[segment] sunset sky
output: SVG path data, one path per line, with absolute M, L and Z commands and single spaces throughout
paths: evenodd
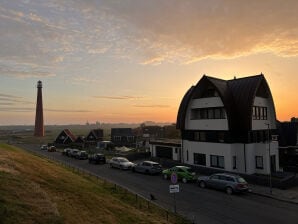
M 39 79 L 43 82 L 43 100 L 45 124 L 63 124 L 105 122 L 115 123 L 120 122 L 136 123 L 145 121 L 168 122 L 176 122 L 177 111 L 182 97 L 191 85 L 195 85 L 204 74 L 224 79 L 238 78 L 263 73 L 272 91 L 278 120 L 285 121 L 298 116 L 298 0 L 162 0 L 70 0 L 0 0 L 0 125 L 34 124 L 36 96 L 36 84 Z

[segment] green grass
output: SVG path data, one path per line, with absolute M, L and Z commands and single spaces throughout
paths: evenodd
M 21 223 L 69 223 L 73 224 L 78 223 L 188 223 L 187 221 L 170 213 L 168 222 L 166 216 L 166 211 L 127 191 L 112 184 L 103 181 L 94 177 L 79 173 L 71 169 L 59 165 L 49 160 L 30 154 L 23 150 L 4 144 L 0 144 L 0 224 Z

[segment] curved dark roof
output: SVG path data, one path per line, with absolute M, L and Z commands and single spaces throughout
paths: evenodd
M 194 86 L 192 86 L 186 93 L 183 98 L 180 104 L 180 106 L 178 112 L 176 126 L 177 129 L 184 129 L 185 125 L 185 119 L 187 108 L 188 105 L 192 97 L 194 89 Z
M 226 110 L 228 121 L 230 131 L 246 131 L 251 130 L 252 121 L 252 113 L 253 103 L 256 95 L 261 86 L 264 87 L 266 96 L 271 99 L 273 104 L 272 96 L 269 87 L 263 74 L 254 76 L 229 80 L 224 80 L 206 76 L 206 75 L 203 76 L 196 86 L 192 86 L 187 92 L 184 97 L 180 105 L 178 114 L 177 119 L 177 123 L 176 127 L 181 130 L 185 129 L 185 118 L 187 110 L 188 105 L 191 99 L 196 98 L 210 86 L 214 87 L 218 93 L 223 103 Z

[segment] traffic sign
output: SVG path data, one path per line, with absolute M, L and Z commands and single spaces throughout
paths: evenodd
M 170 193 L 179 193 L 179 185 L 169 185 L 169 189 Z
M 174 171 L 171 175 L 171 182 L 172 184 L 176 184 L 178 181 L 178 177 L 176 173 Z

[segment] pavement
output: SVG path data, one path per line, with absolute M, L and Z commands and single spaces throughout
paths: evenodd
M 274 199 L 291 203 L 296 204 L 298 205 L 298 187 L 294 187 L 289 189 L 284 190 L 276 188 L 272 188 L 272 190 L 270 193 L 270 187 L 263 186 L 257 185 L 250 185 L 251 191 L 251 193 L 266 197 Z

